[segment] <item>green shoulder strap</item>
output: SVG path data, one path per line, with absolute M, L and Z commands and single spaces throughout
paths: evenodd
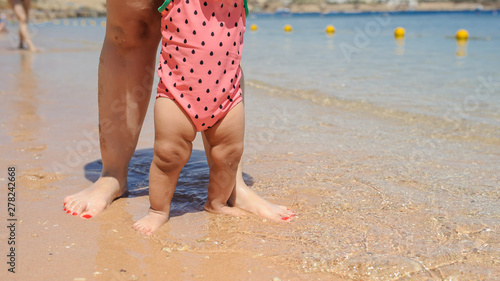
M 248 3 L 247 5 L 247 0 L 244 0 L 245 13 L 247 17 L 249 13 Z
M 165 0 L 165 1 L 158 9 L 158 10 L 160 13 L 164 11 L 169 4 L 170 4 L 171 0 Z M 247 1 L 248 0 L 244 0 L 245 13 L 247 17 L 249 13 L 249 11 Z
M 164 11 L 169 4 L 170 4 L 171 0 L 165 0 L 165 1 L 158 9 L 158 10 L 160 13 Z

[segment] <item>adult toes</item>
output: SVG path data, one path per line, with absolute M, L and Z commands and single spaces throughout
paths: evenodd
M 72 201 L 73 201 L 73 198 L 70 196 L 66 196 L 63 201 L 64 202 L 64 206 L 65 206 Z
M 295 212 L 294 211 L 289 209 L 290 208 L 286 208 L 286 214 L 290 216 L 293 215 L 295 215 Z
M 82 204 L 79 202 L 77 202 L 73 201 L 66 205 L 66 213 L 70 214 L 74 216 L 80 215 L 85 209 L 86 204 Z
M 80 214 L 80 217 L 85 219 L 89 219 L 93 217 L 97 216 L 98 212 L 97 213 L 95 209 L 88 208 L 90 207 L 89 204 L 87 204 L 85 209 L 82 210 Z
M 288 222 L 290 221 L 296 217 L 295 213 L 291 212 L 287 212 L 287 213 L 281 215 L 281 220 L 284 221 Z
M 72 205 L 73 201 L 70 199 L 65 199 L 64 203 L 64 207 L 63 210 L 67 212 L 69 211 L 71 213 L 72 208 L 73 204 Z

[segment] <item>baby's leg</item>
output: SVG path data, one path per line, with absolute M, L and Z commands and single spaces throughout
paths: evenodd
M 233 108 L 228 114 L 213 127 L 205 131 L 205 136 L 209 146 L 209 152 L 211 160 L 207 201 L 205 205 L 205 209 L 210 212 L 227 214 L 236 216 L 245 215 L 245 212 L 238 208 L 233 208 L 227 205 L 227 203 L 235 186 L 237 169 L 243 152 L 244 130 L 244 108 L 242 102 Z
M 133 228 L 142 233 L 150 235 L 168 221 L 169 217 L 171 200 L 173 196 L 180 172 L 189 159 L 192 148 L 192 142 L 196 135 L 196 130 L 190 120 L 174 101 L 167 98 L 157 98 L 154 109 L 155 129 L 155 134 L 154 153 L 149 176 L 149 188 L 150 208 L 147 215 L 134 224 Z
M 278 222 L 289 222 L 295 215 L 293 211 L 284 206 L 271 203 L 258 195 L 246 185 L 243 179 L 242 172 L 242 162 L 240 159 L 236 176 L 236 183 L 228 202 L 228 205 L 232 207 L 236 207 L 257 215 L 263 218 L 272 220 Z M 203 140 L 207 157 L 207 161 L 211 167 L 212 163 L 209 151 L 210 151 L 210 146 L 203 132 Z M 244 76 L 242 71 L 241 81 L 240 82 L 244 94 L 245 93 L 244 80 Z
M 243 179 L 242 164 L 242 160 L 240 160 L 236 175 L 235 186 L 228 201 L 228 206 L 239 208 L 264 218 L 277 222 L 290 222 L 295 217 L 295 213 L 285 206 L 274 204 L 264 199 L 247 186 Z M 207 161 L 210 167 L 212 163 L 209 151 L 210 151 L 210 146 L 204 132 L 202 135 L 207 157 Z

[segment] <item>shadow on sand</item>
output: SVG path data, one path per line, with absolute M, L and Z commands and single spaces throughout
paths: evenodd
M 206 160 L 205 151 L 194 149 L 188 162 L 181 172 L 173 198 L 171 208 L 171 217 L 178 216 L 188 213 L 203 211 L 203 206 L 206 200 L 209 174 L 209 169 Z M 128 197 L 135 197 L 148 195 L 149 191 L 148 187 L 149 183 L 148 179 L 150 166 L 153 156 L 153 148 L 137 150 L 130 161 L 128 177 L 129 193 Z M 86 178 L 92 182 L 97 181 L 102 169 L 102 160 L 98 159 L 85 165 L 84 169 Z M 254 182 L 250 175 L 243 173 L 243 177 L 248 186 L 252 186 Z

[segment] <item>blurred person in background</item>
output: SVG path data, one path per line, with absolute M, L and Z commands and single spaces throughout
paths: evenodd
M 31 0 L 9 0 L 12 9 L 19 23 L 19 33 L 20 37 L 19 48 L 22 49 L 24 48 L 24 43 L 26 43 L 28 50 L 33 51 L 38 51 L 38 50 L 33 43 L 29 34 L 28 23 L 29 14 L 29 10 L 31 6 Z
M 4 33 L 8 32 L 8 29 L 6 28 L 7 18 L 6 20 L 6 15 L 2 13 L 1 15 L 0 13 L 0 33 Z

